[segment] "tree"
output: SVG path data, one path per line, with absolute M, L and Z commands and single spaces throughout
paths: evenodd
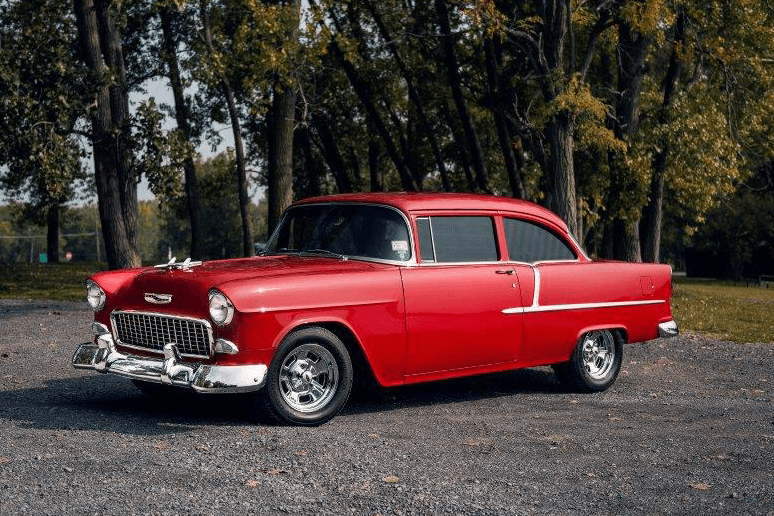
M 0 115 L 4 128 L 0 135 L 0 166 L 7 169 L 0 180 L 0 186 L 14 197 L 26 199 L 28 217 L 47 225 L 47 253 L 49 262 L 59 261 L 59 231 L 61 206 L 73 198 L 75 185 L 86 177 L 80 162 L 82 153 L 75 129 L 86 99 L 82 95 L 84 79 L 74 59 L 77 35 L 74 29 L 72 15 L 60 2 L 48 0 L 14 2 L 0 8 Z
M 183 162 L 187 211 L 191 230 L 190 245 L 190 257 L 199 260 L 203 255 L 202 247 L 201 212 L 199 194 L 197 185 L 193 153 L 194 132 L 191 122 L 191 113 L 190 101 L 184 96 L 184 85 L 179 63 L 178 52 L 181 45 L 181 35 L 190 35 L 191 28 L 187 24 L 187 19 L 168 1 L 162 0 L 158 5 L 158 15 L 160 20 L 163 43 L 163 50 L 162 55 L 166 65 L 166 73 L 173 93 L 175 117 L 181 142 L 189 148 Z
M 90 136 L 93 149 L 97 193 L 108 264 L 111 269 L 140 266 L 141 262 L 137 242 L 137 180 L 130 167 L 130 129 L 128 98 L 129 89 L 121 39 L 117 18 L 120 14 L 120 6 L 108 0 L 74 0 L 74 5 L 82 57 L 87 68 L 93 85 L 94 101 L 89 107 L 88 116 L 91 126 Z

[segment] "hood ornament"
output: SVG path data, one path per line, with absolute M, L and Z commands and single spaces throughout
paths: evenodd
M 171 270 L 174 269 L 187 270 L 195 266 L 201 265 L 203 261 L 193 261 L 189 258 L 182 262 L 178 263 L 176 261 L 176 257 L 172 257 L 169 262 L 163 264 L 159 264 L 154 266 L 155 268 Z
M 170 303 L 172 299 L 172 295 L 167 294 L 145 293 L 144 296 L 145 301 L 154 304 L 166 304 Z

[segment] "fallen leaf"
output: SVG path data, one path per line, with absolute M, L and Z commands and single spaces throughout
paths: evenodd
M 252 479 L 248 479 L 245 483 L 246 486 L 248 487 L 253 488 L 257 487 L 261 485 L 261 482 L 257 480 Z
M 288 474 L 289 472 L 290 471 L 280 468 L 271 468 L 266 471 L 266 473 L 270 475 L 275 476 L 282 474 Z
M 381 479 L 384 481 L 382 482 L 391 483 L 396 483 L 400 481 L 399 477 L 398 477 L 394 475 L 389 475 Z
M 308 455 L 308 451 L 306 450 L 298 450 L 296 453 L 297 457 L 298 456 L 304 457 Z
M 703 482 L 699 482 L 695 483 L 689 483 L 690 487 L 696 490 L 700 490 L 704 491 L 710 489 L 710 485 L 707 484 Z
M 169 443 L 165 442 L 158 442 L 153 444 L 153 448 L 160 450 L 169 450 L 171 449 L 171 445 Z
M 378 438 L 379 436 L 380 435 L 375 433 L 372 433 L 368 434 L 368 437 L 371 438 Z
M 620 421 L 621 419 L 622 418 L 616 417 L 608 417 L 609 421 Z
M 9 457 L 0 457 L 0 464 L 7 464 L 11 462 L 13 458 Z
M 206 452 L 211 450 L 211 448 L 209 444 L 205 443 L 206 444 L 201 444 L 196 446 L 196 450 L 198 451 L 202 451 Z

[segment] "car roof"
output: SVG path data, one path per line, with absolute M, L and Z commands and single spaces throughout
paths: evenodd
M 394 207 L 406 213 L 418 211 L 430 211 L 479 210 L 509 212 L 528 215 L 549 221 L 566 232 L 567 228 L 566 223 L 559 217 L 549 210 L 529 201 L 502 196 L 465 193 L 413 192 L 378 192 L 374 193 L 356 193 L 332 195 L 308 198 L 293 204 L 298 205 L 331 202 L 348 202 L 380 204 Z

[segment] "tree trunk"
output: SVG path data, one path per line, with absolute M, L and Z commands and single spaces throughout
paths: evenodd
M 616 104 L 614 130 L 616 137 L 630 143 L 637 129 L 639 120 L 639 102 L 645 70 L 645 61 L 651 38 L 639 33 L 626 23 L 620 23 L 618 34 L 618 84 L 617 89 L 620 95 Z M 610 162 L 613 173 L 613 183 L 611 190 L 614 196 L 612 200 L 613 211 L 637 211 L 628 218 L 617 218 L 613 221 L 614 229 L 613 235 L 614 239 L 613 251 L 615 259 L 627 261 L 641 261 L 641 253 L 639 231 L 640 208 L 636 206 L 632 207 L 631 190 L 637 186 L 631 184 L 631 176 L 622 159 L 616 157 Z
M 548 136 L 550 151 L 549 168 L 551 209 L 565 221 L 571 234 L 577 237 L 577 206 L 575 184 L 573 154 L 573 138 L 574 124 L 569 114 L 558 114 L 553 117 L 548 128 Z
M 335 181 L 338 193 L 345 193 L 352 192 L 352 187 L 351 182 L 346 170 L 343 158 L 333 135 L 332 127 L 328 119 L 316 114 L 312 118 L 312 122 L 315 127 L 321 146 L 322 154 Z
M 476 185 L 482 191 L 490 193 L 488 173 L 486 169 L 480 144 L 473 122 L 462 92 L 461 79 L 457 62 L 446 3 L 446 0 L 434 0 L 441 32 L 444 55 L 451 91 L 466 138 L 474 171 L 476 176 Z
M 244 152 L 244 146 L 241 131 L 241 126 L 236 106 L 235 96 L 226 75 L 219 72 L 218 79 L 227 104 L 234 140 L 236 159 L 236 176 L 237 180 L 240 214 L 242 222 L 242 237 L 243 255 L 248 257 L 254 255 L 254 249 L 252 239 L 252 226 L 249 214 L 249 206 L 250 202 L 247 190 L 246 162 Z M 205 41 L 211 57 L 215 55 L 209 19 L 208 2 L 203 0 L 200 3 L 200 13 L 202 21 Z
M 661 148 L 653 160 L 653 176 L 651 182 L 648 204 L 643 208 L 641 227 L 642 252 L 644 261 L 653 262 L 658 262 L 660 258 L 660 241 L 662 221 L 662 210 L 664 186 L 664 176 L 668 163 L 669 143 L 662 137 Z M 675 26 L 675 42 L 673 46 L 668 69 L 662 86 L 663 94 L 662 107 L 659 116 L 659 124 L 664 126 L 668 121 L 672 97 L 676 83 L 682 72 L 683 62 L 679 55 L 678 43 L 683 44 L 685 37 L 685 27 L 686 17 L 684 12 L 679 11 Z
M 321 195 L 320 179 L 324 176 L 324 171 L 321 166 L 320 161 L 316 159 L 313 150 L 309 126 L 305 126 L 297 133 L 304 158 L 303 167 L 303 172 L 305 175 L 305 181 L 299 195 L 303 197 L 312 197 Z
M 285 209 L 293 202 L 293 134 L 294 130 L 296 93 L 292 86 L 284 86 L 280 92 L 275 85 L 270 118 L 271 126 L 269 137 L 268 190 L 268 229 L 270 235 Z
M 164 58 L 166 62 L 168 76 L 173 94 L 177 126 L 185 142 L 193 149 L 191 141 L 191 129 L 189 121 L 189 108 L 184 96 L 184 91 L 178 64 L 177 53 L 178 42 L 174 25 L 177 13 L 162 3 L 159 12 L 164 43 Z M 186 204 L 191 231 L 190 257 L 194 259 L 203 259 L 202 243 L 201 206 L 193 157 L 190 153 L 183 162 L 185 182 Z
M 526 198 L 520 173 L 518 169 L 516 157 L 513 152 L 512 139 L 508 129 L 505 113 L 505 107 L 500 88 L 500 75 L 491 38 L 485 41 L 485 49 L 487 77 L 491 104 L 491 109 L 498 135 L 498 140 L 503 157 L 507 174 L 513 197 Z
M 60 206 L 58 202 L 54 201 L 48 206 L 47 217 L 47 258 L 48 262 L 53 263 L 59 262 L 59 235 L 60 213 Z
M 640 253 L 639 220 L 627 221 L 617 217 L 613 222 L 613 255 L 616 259 L 633 262 L 638 262 L 642 261 Z
M 368 155 L 370 182 L 370 192 L 378 192 L 383 191 L 382 176 L 381 170 L 379 164 L 380 161 L 379 156 L 379 149 L 377 144 L 372 138 L 369 142 Z
M 122 129 L 113 125 L 112 103 L 111 92 L 104 80 L 110 73 L 105 63 L 102 53 L 96 10 L 93 0 L 74 0 L 74 7 L 82 55 L 87 66 L 99 83 L 95 95 L 95 103 L 88 113 L 91 123 L 91 137 L 93 148 L 95 171 L 95 181 L 97 189 L 100 219 L 106 251 L 108 265 L 110 269 L 136 267 L 141 265 L 137 244 L 136 223 L 137 217 L 136 184 L 128 175 L 125 162 L 121 163 L 125 148 L 122 150 L 116 136 Z
M 131 131 L 129 107 L 129 90 L 120 33 L 116 27 L 115 18 L 119 14 L 115 12 L 122 3 L 111 0 L 99 0 L 95 3 L 100 41 L 104 61 L 113 79 L 110 83 L 109 90 L 111 108 L 112 134 L 116 168 L 119 180 L 119 190 L 121 201 L 123 219 L 129 241 L 138 250 L 138 218 L 137 179 L 131 169 L 131 152 L 130 145 Z
M 657 155 L 650 187 L 650 199 L 647 205 L 643 209 L 640 232 L 642 257 L 643 261 L 648 262 L 658 262 L 660 253 L 660 239 L 662 220 L 662 209 L 664 185 L 664 179 L 663 170 L 666 166 L 666 147 L 663 147 L 661 152 Z

